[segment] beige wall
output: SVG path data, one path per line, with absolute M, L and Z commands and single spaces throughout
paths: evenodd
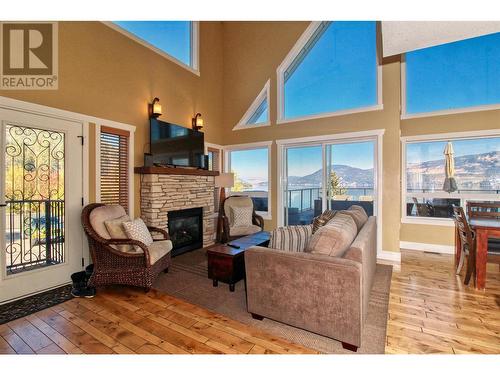
M 224 144 L 232 144 L 331 134 L 378 129 L 385 129 L 383 141 L 383 249 L 389 251 L 399 251 L 400 199 L 399 179 L 400 179 L 399 154 L 399 63 L 383 66 L 383 110 L 276 125 L 276 69 L 308 25 L 308 22 L 239 22 L 237 23 L 224 23 Z M 272 125 L 268 127 L 236 131 L 232 130 L 260 91 L 268 79 L 271 79 L 270 115 Z M 272 156 L 272 221 L 265 223 L 268 228 L 276 227 L 277 218 L 277 146 L 273 143 Z
M 136 126 L 135 141 L 135 166 L 143 165 L 143 152 L 148 150 L 149 128 L 147 105 L 155 96 L 160 98 L 164 114 L 161 119 L 191 127 L 191 117 L 197 112 L 202 112 L 206 125 L 206 142 L 222 143 L 222 134 L 218 125 L 222 123 L 222 24 L 218 22 L 200 22 L 200 64 L 201 76 L 196 75 L 141 45 L 120 33 L 99 22 L 59 22 L 59 89 L 52 91 L 12 91 L 0 90 L 0 95 L 57 108 L 125 123 Z M 95 152 L 91 152 L 90 164 L 92 168 L 89 184 L 90 196 L 95 200 L 95 164 L 93 156 Z M 136 215 L 139 214 L 139 195 L 136 193 Z M 139 177 L 135 177 L 135 191 L 139 192 Z M 94 137 L 92 125 L 90 136 Z

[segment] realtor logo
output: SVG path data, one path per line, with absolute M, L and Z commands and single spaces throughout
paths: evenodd
M 1 45 L 0 52 L 0 88 L 7 90 L 53 90 L 58 88 L 58 33 L 57 22 L 0 22 L 0 41 Z

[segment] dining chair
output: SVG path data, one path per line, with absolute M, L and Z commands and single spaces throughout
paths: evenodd
M 476 245 L 473 231 L 472 230 L 467 221 L 463 208 L 458 206 L 453 206 L 453 213 L 456 231 L 458 232 L 460 241 L 460 255 L 459 262 L 456 269 L 456 274 L 459 275 L 462 269 L 466 256 L 467 258 L 467 262 L 466 275 L 463 283 L 468 286 L 471 276 L 475 274 L 476 250 Z

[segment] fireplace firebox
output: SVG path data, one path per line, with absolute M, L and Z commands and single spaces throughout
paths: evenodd
M 181 210 L 171 211 L 168 212 L 168 231 L 173 244 L 172 257 L 189 251 L 203 247 L 203 209 L 201 208 L 194 208 Z

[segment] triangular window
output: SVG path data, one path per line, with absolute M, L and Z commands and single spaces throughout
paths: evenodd
M 278 122 L 328 116 L 342 112 L 348 112 L 372 109 L 380 105 L 379 78 L 379 69 L 377 63 L 376 21 L 337 21 L 335 22 L 313 22 L 299 39 L 278 69 Z
M 246 112 L 238 123 L 232 130 L 245 129 L 260 126 L 266 126 L 270 125 L 269 110 L 269 85 L 270 83 L 268 79 L 264 87 Z

